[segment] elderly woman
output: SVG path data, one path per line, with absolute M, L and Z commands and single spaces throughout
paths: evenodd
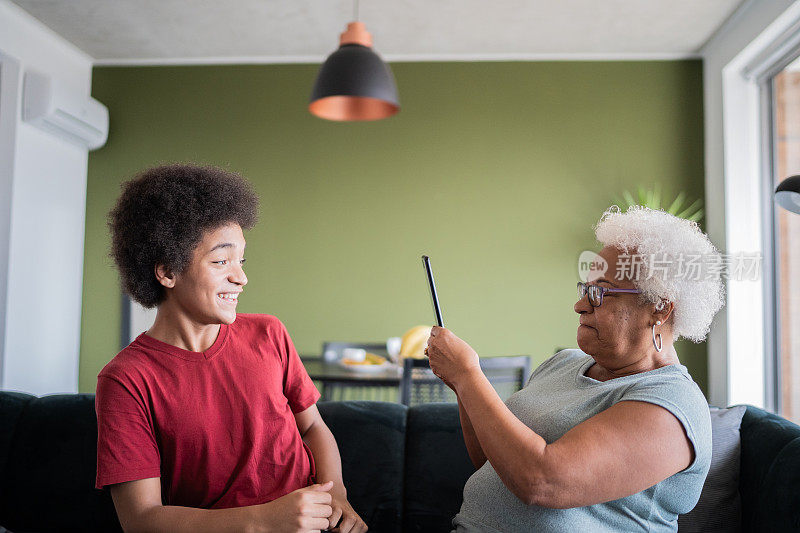
M 465 485 L 463 505 L 453 521 L 456 531 L 534 531 L 538 532 L 609 531 L 677 531 L 677 516 L 690 511 L 697 502 L 711 461 L 711 427 L 708 405 L 702 393 L 678 358 L 673 342 L 681 337 L 702 342 L 722 301 L 722 284 L 717 274 L 687 267 L 719 262 L 720 256 L 696 224 L 659 211 L 634 207 L 623 213 L 613 207 L 604 214 L 595 230 L 609 272 L 599 272 L 578 287 L 579 299 L 573 308 L 578 315 L 577 348 L 561 351 L 536 368 L 526 386 L 504 404 L 480 369 L 477 353 L 465 342 L 445 328 L 433 328 L 427 350 L 432 370 L 457 394 L 461 424 L 468 453 L 477 470 Z

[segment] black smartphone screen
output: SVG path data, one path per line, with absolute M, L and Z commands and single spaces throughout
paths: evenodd
M 443 321 L 434 279 L 430 263 L 430 259 L 427 255 L 423 255 L 422 260 L 426 273 L 429 284 L 432 302 L 436 320 L 439 327 L 444 327 Z

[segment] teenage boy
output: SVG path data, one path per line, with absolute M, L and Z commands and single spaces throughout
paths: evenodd
M 125 184 L 121 195 L 109 218 L 113 255 L 126 294 L 147 308 L 158 307 L 154 325 L 114 357 L 98 375 L 96 406 L 98 425 L 97 488 L 109 487 L 121 524 L 126 531 L 202 532 L 249 531 L 311 531 L 364 532 L 367 527 L 347 501 L 337 444 L 315 406 L 320 396 L 306 372 L 283 324 L 274 315 L 236 314 L 238 298 L 248 281 L 243 269 L 245 242 L 242 230 L 255 226 L 259 201 L 250 184 L 240 176 L 217 168 L 188 165 L 167 165 L 147 170 Z

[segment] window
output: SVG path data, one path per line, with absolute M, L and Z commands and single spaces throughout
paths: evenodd
M 778 413 L 796 423 L 800 423 L 800 216 L 775 205 L 774 211 L 773 244 L 775 306 L 774 343 L 775 349 L 773 397 Z M 796 59 L 773 76 L 771 81 L 772 95 L 772 131 L 772 189 L 789 176 L 800 174 L 800 60 Z
M 795 224 L 791 213 L 780 213 L 773 200 L 774 184 L 796 169 L 797 151 L 787 153 L 787 147 L 797 140 L 797 107 L 792 108 L 785 94 L 789 87 L 778 77 L 782 71 L 798 71 L 790 66 L 800 55 L 800 1 L 783 10 L 770 2 L 757 3 L 760 9 L 774 8 L 765 26 L 745 16 L 727 25 L 730 31 L 706 45 L 704 55 L 707 85 L 706 95 L 707 113 L 707 228 L 725 241 L 726 254 L 756 253 L 762 256 L 761 280 L 755 283 L 732 276 L 726 280 L 727 304 L 709 338 L 709 401 L 717 405 L 747 403 L 797 419 L 800 414 L 786 399 L 792 396 L 782 387 L 800 388 L 800 378 L 792 378 L 800 363 L 799 351 L 784 351 L 783 346 L 791 346 L 792 329 L 800 329 L 800 316 L 782 311 L 797 288 L 798 278 L 794 278 L 794 291 L 786 288 L 793 278 L 780 270 L 782 259 L 797 266 L 797 260 L 786 256 L 786 248 L 797 254 L 798 244 L 791 245 L 789 230 L 781 234 L 781 224 Z M 716 74 L 721 74 L 721 95 L 715 86 Z M 776 93 L 784 90 L 780 106 L 776 100 Z M 785 121 L 778 132 L 778 120 Z

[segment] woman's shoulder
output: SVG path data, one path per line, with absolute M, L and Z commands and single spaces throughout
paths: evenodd
M 683 365 L 676 364 L 662 367 L 656 371 L 647 373 L 628 387 L 623 394 L 619 401 L 639 401 L 651 403 L 664 408 L 672 413 L 683 425 L 696 448 L 710 448 L 711 426 L 709 406 L 704 394 Z
M 547 365 L 549 368 L 580 365 L 587 361 L 591 357 L 579 349 L 568 348 L 570 349 L 562 349 L 546 360 L 541 366 Z
M 634 392 L 660 394 L 677 399 L 684 398 L 691 402 L 701 405 L 707 409 L 708 405 L 701 390 L 684 365 L 676 363 L 644 373 L 630 385 L 627 392 Z
M 653 371 L 643 373 L 641 377 L 628 386 L 623 397 L 626 399 L 634 397 L 646 398 L 651 397 L 672 403 L 688 411 L 695 410 L 702 412 L 708 411 L 708 403 L 700 388 L 683 365 L 678 363 L 659 368 Z
M 537 377 L 549 374 L 556 373 L 569 369 L 570 371 L 584 364 L 590 356 L 578 349 L 562 349 L 542 362 L 533 372 L 531 376 L 531 380 Z

